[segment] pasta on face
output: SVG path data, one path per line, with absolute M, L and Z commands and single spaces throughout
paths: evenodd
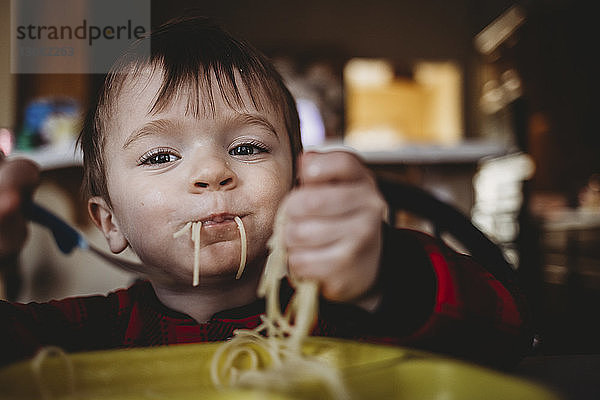
M 187 223 L 179 230 L 173 234 L 173 238 L 177 238 L 190 232 L 190 238 L 194 245 L 193 283 L 192 284 L 194 287 L 199 285 L 200 275 L 199 250 L 200 251 L 202 221 L 191 221 Z M 241 249 L 240 262 L 236 276 L 236 279 L 240 279 L 245 268 L 247 256 L 247 238 L 242 219 L 235 215 L 234 220 L 240 234 Z
M 50 400 L 56 397 L 51 392 L 48 382 L 43 373 L 43 367 L 47 360 L 51 358 L 60 358 L 67 373 L 67 379 L 66 384 L 69 395 L 69 398 L 75 399 L 77 394 L 75 383 L 75 372 L 73 363 L 66 352 L 59 347 L 53 346 L 43 346 L 31 360 L 30 365 L 40 395 L 40 399 L 45 400 Z
M 238 227 L 240 233 L 241 251 L 240 262 L 236 276 L 236 279 L 240 279 L 242 275 L 245 268 L 246 263 L 247 251 L 247 239 L 245 229 L 242 220 L 236 215 L 234 219 Z
M 202 226 L 201 222 L 197 221 L 192 223 L 191 237 L 194 244 L 194 253 L 193 276 L 193 286 L 199 286 L 199 278 L 200 268 L 199 261 L 200 239 L 200 234 Z

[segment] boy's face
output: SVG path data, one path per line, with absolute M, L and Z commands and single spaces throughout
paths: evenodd
M 191 221 L 201 221 L 200 268 L 201 284 L 224 278 L 233 279 L 239 264 L 241 248 L 240 237 L 234 217 L 239 216 L 244 224 L 248 240 L 248 269 L 254 261 L 262 261 L 278 204 L 292 186 L 292 158 L 289 140 L 282 117 L 274 111 L 258 111 L 243 90 L 242 95 L 246 109 L 236 111 L 226 104 L 217 90 L 214 94 L 215 112 L 197 117 L 186 111 L 187 95 L 181 92 L 171 105 L 159 113 L 150 113 L 163 76 L 149 73 L 128 81 L 122 90 L 106 129 L 105 157 L 107 185 L 112 207 L 99 198 L 92 199 L 91 208 L 94 219 L 104 232 L 112 251 L 120 252 L 130 245 L 148 269 L 146 273 L 151 278 L 191 285 L 194 256 L 194 246 L 188 234 L 173 239 L 173 234 Z

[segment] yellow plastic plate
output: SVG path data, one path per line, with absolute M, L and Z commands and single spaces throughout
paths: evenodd
M 69 354 L 68 358 L 73 369 L 74 379 L 70 378 L 67 362 L 61 357 L 47 357 L 35 375 L 30 361 L 20 362 L 0 369 L 0 399 L 100 399 L 104 400 L 171 399 L 276 399 L 329 398 L 328 394 L 317 388 L 311 391 L 306 388 L 284 393 L 266 393 L 255 390 L 217 390 L 211 382 L 209 370 L 212 356 L 219 344 L 193 344 L 148 348 L 116 350 Z M 560 397 L 541 385 L 490 369 L 427 353 L 399 347 L 377 345 L 334 339 L 310 338 L 304 347 L 308 353 L 321 355 L 341 369 L 345 383 L 353 399 L 485 399 L 489 400 L 500 399 L 556 400 Z

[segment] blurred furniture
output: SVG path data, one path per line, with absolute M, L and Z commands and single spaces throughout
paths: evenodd
M 430 192 L 440 199 L 454 206 L 464 213 L 470 215 L 474 202 L 473 178 L 477 172 L 480 161 L 487 158 L 502 156 L 507 153 L 507 149 L 501 142 L 469 140 L 450 145 L 439 145 L 409 144 L 384 151 L 363 151 L 359 153 L 378 178 L 390 181 L 409 183 L 420 187 Z
M 379 186 L 390 207 L 390 215 L 395 215 L 398 209 L 405 210 L 431 222 L 433 226 L 434 234 L 442 239 L 443 234 L 450 235 L 461 244 L 472 257 L 480 263 L 509 290 L 513 287 L 516 279 L 515 271 L 505 258 L 501 249 L 481 231 L 473 225 L 469 217 L 453 206 L 439 199 L 427 191 L 413 185 L 380 180 Z
M 542 223 L 542 244 L 545 254 L 545 280 L 552 283 L 564 283 L 573 279 L 580 280 L 583 285 L 592 288 L 600 288 L 600 210 L 572 209 L 565 209 L 547 214 Z
M 539 329 L 541 342 L 537 353 L 525 358 L 514 371 L 520 375 L 537 380 L 559 390 L 567 400 L 590 400 L 600 398 L 600 322 L 598 318 L 598 308 L 600 301 L 600 210 L 578 209 L 569 208 L 555 198 L 536 206 L 538 245 L 540 264 L 540 306 L 538 312 Z
M 515 368 L 514 373 L 519 376 L 539 382 L 556 391 L 562 395 L 565 400 L 597 400 L 600 396 L 600 355 L 596 354 L 570 354 L 572 355 L 550 356 L 533 356 L 527 357 Z
M 498 279 L 510 289 L 516 278 L 512 265 L 507 262 L 501 249 L 484 234 L 471 223 L 470 219 L 456 208 L 440 200 L 423 189 L 407 184 L 380 180 L 379 184 L 394 213 L 394 209 L 402 208 L 431 221 L 437 235 L 450 234 L 462 244 L 474 258 L 478 260 Z M 535 354 L 536 349 L 532 348 L 532 354 L 525 357 L 510 373 L 525 378 L 534 380 L 554 390 L 566 400 L 590 400 L 600 398 L 600 354 L 593 348 L 584 348 L 579 351 L 572 351 L 562 354 L 544 354 L 542 345 L 540 354 Z M 573 269 L 571 273 L 575 275 L 586 274 L 586 268 L 582 269 L 581 259 L 582 253 L 588 256 L 590 251 L 595 255 L 596 263 L 600 258 L 600 239 L 600 213 L 565 211 L 544 225 L 546 232 L 560 232 L 568 235 L 575 235 L 563 250 L 571 255 L 565 258 Z M 569 340 L 576 341 L 590 333 L 575 325 L 566 327 L 572 335 Z M 594 325 L 599 302 L 589 304 L 586 309 L 588 321 Z M 590 242 L 587 234 L 591 230 L 595 231 L 594 240 Z M 595 338 L 587 338 L 583 343 L 590 343 L 586 340 L 599 341 Z M 600 273 L 600 268 L 595 269 L 596 274 Z

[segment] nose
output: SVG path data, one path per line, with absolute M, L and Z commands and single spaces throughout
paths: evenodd
M 203 157 L 195 162 L 189 181 L 189 191 L 196 192 L 226 190 L 230 190 L 237 186 L 238 178 L 234 171 L 230 167 L 229 161 L 220 157 L 213 156 Z

